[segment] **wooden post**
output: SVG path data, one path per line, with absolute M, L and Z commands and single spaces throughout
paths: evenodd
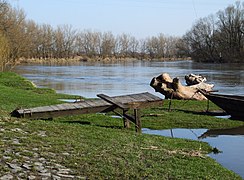
M 141 133 L 141 124 L 140 113 L 140 109 L 134 109 L 134 113 L 135 123 L 136 121 L 135 125 L 136 131 L 137 133 Z
M 206 112 L 209 112 L 209 104 L 210 106 L 209 102 L 209 98 L 207 101 L 207 107 Z
M 123 110 L 123 116 L 124 128 L 130 128 L 130 122 L 125 116 L 125 115 L 127 111 L 128 110 Z
M 173 96 L 173 92 L 172 92 L 169 104 L 168 112 L 172 111 L 171 110 L 172 100 Z

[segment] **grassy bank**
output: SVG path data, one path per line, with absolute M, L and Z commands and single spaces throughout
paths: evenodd
M 48 89 L 40 89 L 36 88 L 27 80 L 13 73 L 0 73 L 0 137 L 2 140 L 0 143 L 0 177 L 13 177 L 13 179 L 18 177 L 26 179 L 45 177 L 49 178 L 92 179 L 145 179 L 242 179 L 230 171 L 222 167 L 212 159 L 205 155 L 213 149 L 206 143 L 182 139 L 176 139 L 142 134 L 136 135 L 133 129 L 127 130 L 123 129 L 121 120 L 113 118 L 108 115 L 96 114 L 88 114 L 77 116 L 73 116 L 56 118 L 51 121 L 37 120 L 33 121 L 25 119 L 18 119 L 10 117 L 9 113 L 17 107 L 32 107 L 52 104 L 63 103 L 59 99 L 75 97 L 55 93 L 55 91 Z M 164 105 L 165 106 L 142 110 L 142 124 L 144 128 L 160 129 L 180 127 L 203 128 L 212 128 L 231 127 L 243 125 L 243 122 L 226 120 L 191 113 L 190 111 L 199 112 L 206 108 L 206 102 L 190 101 L 186 103 L 179 101 L 173 101 L 172 112 L 165 111 L 168 106 L 166 101 Z M 212 110 L 218 108 L 211 103 Z

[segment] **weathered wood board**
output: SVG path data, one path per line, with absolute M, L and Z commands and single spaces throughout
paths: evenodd
M 21 118 L 40 119 L 46 119 L 61 116 L 77 115 L 81 114 L 94 113 L 98 113 L 103 111 L 114 105 L 101 99 L 94 99 L 92 100 L 86 100 L 78 102 L 72 103 L 67 103 L 55 105 L 48 106 L 38 107 L 23 109 L 17 109 L 12 112 L 12 116 Z M 120 104 L 121 102 L 122 106 L 126 106 L 129 108 L 142 108 L 148 107 L 156 105 L 162 105 L 162 99 L 158 97 L 147 92 L 144 93 L 134 94 L 118 96 L 111 97 L 112 101 L 113 101 L 119 104 Z

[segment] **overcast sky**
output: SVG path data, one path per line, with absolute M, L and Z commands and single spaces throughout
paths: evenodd
M 27 19 L 31 19 L 40 24 L 45 23 L 54 26 L 67 24 L 70 25 L 77 29 L 89 29 L 103 32 L 106 31 L 111 31 L 114 35 L 125 33 L 132 35 L 138 38 L 144 38 L 157 35 L 161 33 L 168 35 L 181 36 L 192 27 L 192 24 L 199 18 L 214 14 L 220 10 L 224 10 L 228 5 L 235 4 L 236 0 L 9 0 L 12 6 L 22 8 L 25 12 L 27 16 Z

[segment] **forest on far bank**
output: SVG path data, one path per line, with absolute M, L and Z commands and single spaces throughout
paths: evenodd
M 144 59 L 153 60 L 151 59 L 167 60 L 184 59 L 190 57 L 195 61 L 204 62 L 215 62 L 219 63 L 234 62 L 244 62 L 244 4 L 238 1 L 233 5 L 228 6 L 227 8 L 207 17 L 201 18 L 196 22 L 186 34 L 181 37 L 170 36 L 161 33 L 157 36 L 146 37 L 145 39 L 138 39 L 129 34 L 121 34 L 116 36 L 111 32 L 100 32 L 87 29 L 83 30 L 79 30 L 72 27 L 72 25 L 62 25 L 54 27 L 48 24 L 38 24 L 32 20 L 27 19 L 24 10 L 13 8 L 7 0 L 0 0 L 0 70 L 4 71 L 9 64 L 14 65 L 21 59 L 40 59 L 47 61 L 50 59 L 70 59 L 79 56 L 86 58 L 97 59 L 103 59 L 107 58 L 114 59 L 127 58 Z

